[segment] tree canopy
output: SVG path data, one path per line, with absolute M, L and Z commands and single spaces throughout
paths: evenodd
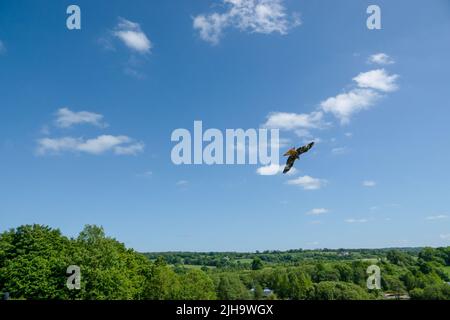
M 413 299 L 450 299 L 449 273 L 450 269 L 450 248 L 396 249 L 371 249 L 336 250 L 326 249 L 311 251 L 304 250 L 270 251 L 251 253 L 188 253 L 182 252 L 142 254 L 130 249 L 115 239 L 107 236 L 101 226 L 86 225 L 76 238 L 68 238 L 57 229 L 41 225 L 25 225 L 0 233 L 0 293 L 7 291 L 12 299 L 90 299 L 94 300 L 113 299 L 222 299 L 226 300 L 245 299 L 310 299 L 315 300 L 382 299 L 384 294 L 400 298 L 408 295 Z M 366 286 L 368 265 L 376 263 L 381 271 L 381 290 L 369 290 Z M 80 266 L 81 290 L 68 290 L 66 268 L 71 265 Z

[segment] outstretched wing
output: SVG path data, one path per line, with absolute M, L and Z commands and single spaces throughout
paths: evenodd
M 299 148 L 297 150 L 298 155 L 300 155 L 304 153 L 309 151 L 312 147 L 314 144 L 314 142 L 312 142 Z
M 286 163 L 285 167 L 283 171 L 283 174 L 287 173 L 292 167 L 293 166 L 296 159 L 297 158 L 293 156 L 289 156 Z

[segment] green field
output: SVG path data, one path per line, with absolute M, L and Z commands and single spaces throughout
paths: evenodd
M 443 267 L 444 271 L 446 272 L 449 277 L 450 277 L 450 266 L 445 266 L 447 267 Z

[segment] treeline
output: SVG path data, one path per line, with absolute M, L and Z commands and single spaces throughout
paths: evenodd
M 299 249 L 284 251 L 270 250 L 252 253 L 230 252 L 154 252 L 142 253 L 152 261 L 161 256 L 170 264 L 177 265 L 197 265 L 222 268 L 227 268 L 243 269 L 251 267 L 251 261 L 257 257 L 267 264 L 277 264 L 294 265 L 300 262 L 311 261 L 348 261 L 364 259 L 377 259 L 381 257 L 385 257 L 388 252 L 393 250 L 403 252 L 415 257 L 417 257 L 422 248 L 393 248 L 388 249 L 321 249 L 307 250 Z
M 0 292 L 8 292 L 12 299 L 299 299 L 384 299 L 386 293 L 391 293 L 394 297 L 409 296 L 414 299 L 450 299 L 449 271 L 450 261 L 450 247 L 437 249 L 425 248 L 419 251 L 393 250 L 368 251 L 360 254 L 377 260 L 357 259 L 347 259 L 348 255 L 359 254 L 348 250 L 341 250 L 339 255 L 332 251 L 314 251 L 314 254 L 322 254 L 321 258 L 316 260 L 308 258 L 288 263 L 275 261 L 285 254 L 303 254 L 303 251 L 289 252 L 269 252 L 250 254 L 228 253 L 198 253 L 142 254 L 126 248 L 123 244 L 112 238 L 106 236 L 102 228 L 88 225 L 76 238 L 67 238 L 58 230 L 39 225 L 25 225 L 0 234 Z M 381 290 L 368 290 L 366 285 L 367 277 L 366 268 L 375 262 L 381 269 Z M 67 279 L 66 270 L 69 265 L 78 265 L 81 270 L 81 290 L 69 290 L 66 285 Z M 187 259 L 202 259 L 206 256 L 221 261 L 239 261 L 241 268 L 233 268 L 217 265 L 213 268 L 207 267 L 207 260 L 198 260 L 200 266 L 185 264 Z M 275 260 L 266 258 L 272 255 L 279 256 Z M 324 255 L 330 255 L 330 259 L 324 259 Z M 177 256 L 180 260 L 173 260 Z

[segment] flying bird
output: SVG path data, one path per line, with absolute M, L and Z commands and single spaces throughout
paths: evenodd
M 290 149 L 282 156 L 288 156 L 288 158 L 285 167 L 283 171 L 283 174 L 287 173 L 290 170 L 294 164 L 294 162 L 298 159 L 300 155 L 307 152 L 311 149 L 314 144 L 314 142 L 312 142 L 308 144 L 296 149 L 295 147 L 291 149 Z

